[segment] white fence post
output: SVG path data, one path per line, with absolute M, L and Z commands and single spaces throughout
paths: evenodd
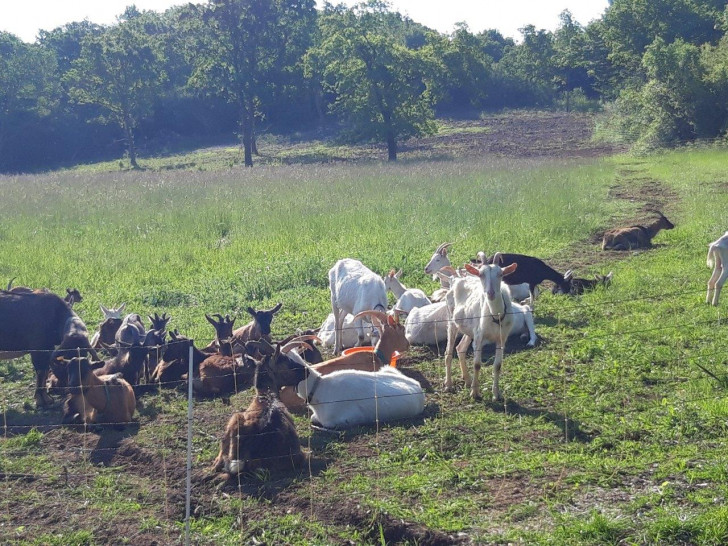
M 190 546 L 190 521 L 191 499 L 191 481 L 192 459 L 192 434 L 193 402 L 192 397 L 193 391 L 192 387 L 193 375 L 193 346 L 191 341 L 189 352 L 188 379 L 188 405 L 187 428 L 187 455 L 186 478 L 186 504 L 185 527 L 185 545 Z

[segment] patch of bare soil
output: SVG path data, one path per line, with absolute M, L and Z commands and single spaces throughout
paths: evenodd
M 612 145 L 593 141 L 594 114 L 568 112 L 512 112 L 505 114 L 495 114 L 485 115 L 479 120 L 455 121 L 447 122 L 454 128 L 446 133 L 408 141 L 401 146 L 402 153 L 413 152 L 423 154 L 436 152 L 441 155 L 457 157 L 479 157 L 490 155 L 513 157 L 545 157 L 560 158 L 583 157 L 597 157 L 615 153 L 620 150 Z

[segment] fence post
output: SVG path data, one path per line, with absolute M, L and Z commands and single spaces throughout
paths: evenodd
M 193 410 L 192 395 L 193 391 L 192 387 L 193 375 L 193 343 L 191 339 L 190 343 L 188 371 L 188 405 L 187 428 L 187 454 L 186 477 L 186 495 L 185 530 L 185 542 L 186 546 L 190 546 L 190 520 L 191 498 L 191 480 L 192 458 L 192 428 Z

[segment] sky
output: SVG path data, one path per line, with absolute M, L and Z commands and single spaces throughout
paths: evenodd
M 473 33 L 495 27 L 506 37 L 521 38 L 518 29 L 531 23 L 538 29 L 556 30 L 559 23 L 559 13 L 568 8 L 576 20 L 583 25 L 601 17 L 608 4 L 607 0 L 390 0 L 392 8 L 420 23 L 444 33 L 452 31 L 456 22 L 465 22 Z M 187 3 L 179 0 L 0 0 L 0 30 L 11 32 L 26 42 L 34 42 L 40 29 L 51 30 L 67 23 L 86 19 L 97 24 L 113 24 L 128 4 L 135 4 L 139 10 L 163 11 L 171 6 Z M 357 0 L 343 0 L 346 5 L 355 4 Z M 196 0 L 192 3 L 205 3 Z

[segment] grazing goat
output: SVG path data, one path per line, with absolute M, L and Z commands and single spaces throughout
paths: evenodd
M 528 286 L 529 299 L 528 303 L 532 307 L 538 294 L 537 286 L 545 280 L 549 280 L 559 287 L 562 293 L 568 293 L 571 286 L 564 276 L 541 260 L 531 256 L 519 254 L 497 252 L 489 258 L 485 258 L 485 253 L 479 252 L 478 257 L 472 264 L 476 267 L 481 264 L 494 264 L 505 267 L 517 262 L 518 268 L 510 277 L 504 278 L 504 282 L 511 287 L 511 297 L 518 300 L 525 299 L 520 297 L 522 293 L 518 290 L 514 290 L 515 286 L 524 284 Z M 514 291 L 518 293 L 514 297 Z
M 212 466 L 212 472 L 222 472 L 232 477 L 244 472 L 249 472 L 262 468 L 272 470 L 293 469 L 301 466 L 307 459 L 302 450 L 292 417 L 278 398 L 279 382 L 274 364 L 277 354 L 265 356 L 261 362 L 256 365 L 254 381 L 256 395 L 246 410 L 232 414 L 225 428 L 219 453 Z
M 446 300 L 451 320 L 448 324 L 448 340 L 445 355 L 446 373 L 445 386 L 446 390 L 452 390 L 451 362 L 457 334 L 459 330 L 464 336 L 458 347 L 458 358 L 466 386 L 471 386 L 471 395 L 475 400 L 480 398 L 478 378 L 482 362 L 482 347 L 487 340 L 495 344 L 495 357 L 493 367 L 493 399 L 502 400 L 499 388 L 499 380 L 505 344 L 513 326 L 514 318 L 509 290 L 502 282 L 505 277 L 513 274 L 518 267 L 515 263 L 503 268 L 497 265 L 482 265 L 478 268 L 466 263 L 466 270 L 477 277 L 455 279 Z M 465 360 L 467 347 L 471 340 L 473 342 L 474 358 L 474 371 L 471 383 Z
M 46 391 L 46 383 L 50 366 L 51 353 L 58 345 L 60 349 L 73 350 L 71 356 L 77 355 L 80 350 L 82 356 L 90 354 L 96 358 L 96 353 L 92 353 L 85 326 L 81 320 L 61 297 L 49 292 L 37 291 L 16 293 L 11 291 L 0 291 L 0 359 L 16 358 L 29 353 L 31 358 L 36 375 L 35 401 L 38 407 L 44 407 L 52 404 L 52 399 Z
M 706 297 L 706 303 L 710 303 L 714 306 L 718 306 L 721 289 L 728 277 L 728 230 L 725 234 L 715 241 L 709 244 L 707 259 L 707 266 L 714 269 L 708 283 L 708 287 Z
M 397 273 L 392 269 L 383 279 L 387 290 L 392 292 L 397 299 L 397 301 L 394 307 L 399 310 L 406 313 L 410 312 L 414 308 L 429 305 L 431 302 L 424 292 L 419 289 L 409 289 L 404 286 L 399 279 L 402 273 L 401 268 Z
M 118 374 L 96 376 L 87 358 L 74 358 L 64 363 L 68 371 L 70 396 L 64 401 L 64 411 L 63 424 L 75 424 L 110 424 L 122 428 L 131 422 L 136 406 L 136 400 L 134 392 L 130 384 Z
M 327 375 L 336 371 L 349 370 L 374 371 L 390 363 L 392 356 L 395 352 L 402 353 L 409 349 L 409 343 L 405 335 L 405 327 L 399 323 L 399 312 L 392 316 L 379 311 L 365 311 L 358 314 L 356 318 L 370 317 L 380 332 L 379 339 L 372 352 L 357 352 L 341 356 L 316 364 L 304 358 L 307 364 L 311 364 L 312 369 L 323 375 Z M 281 391 L 281 399 L 289 409 L 299 408 L 306 404 L 300 397 L 294 395 L 291 388 L 285 386 Z M 299 340 L 305 339 L 302 336 Z
M 606 275 L 600 275 L 596 274 L 593 279 L 579 278 L 573 277 L 573 273 L 570 269 L 564 274 L 564 278 L 570 285 L 569 291 L 566 293 L 561 285 L 555 285 L 552 289 L 552 294 L 559 294 L 580 295 L 587 291 L 595 289 L 598 286 L 607 286 L 610 284 L 613 277 L 613 272 L 611 271 Z
M 653 211 L 659 216 L 647 225 L 637 225 L 609 230 L 604 233 L 602 244 L 601 246 L 602 250 L 631 250 L 637 248 L 647 248 L 651 246 L 651 241 L 661 229 L 669 230 L 675 227 L 660 211 Z
M 387 295 L 384 280 L 357 260 L 347 258 L 337 261 L 328 273 L 332 310 L 335 322 L 335 331 L 334 354 L 339 355 L 342 349 L 342 331 L 344 320 L 347 314 L 356 315 L 362 311 L 373 310 L 386 311 L 387 305 Z M 357 347 L 363 345 L 365 338 L 364 328 L 361 319 L 355 319 L 354 324 L 358 337 Z M 376 337 L 376 329 L 372 337 Z

